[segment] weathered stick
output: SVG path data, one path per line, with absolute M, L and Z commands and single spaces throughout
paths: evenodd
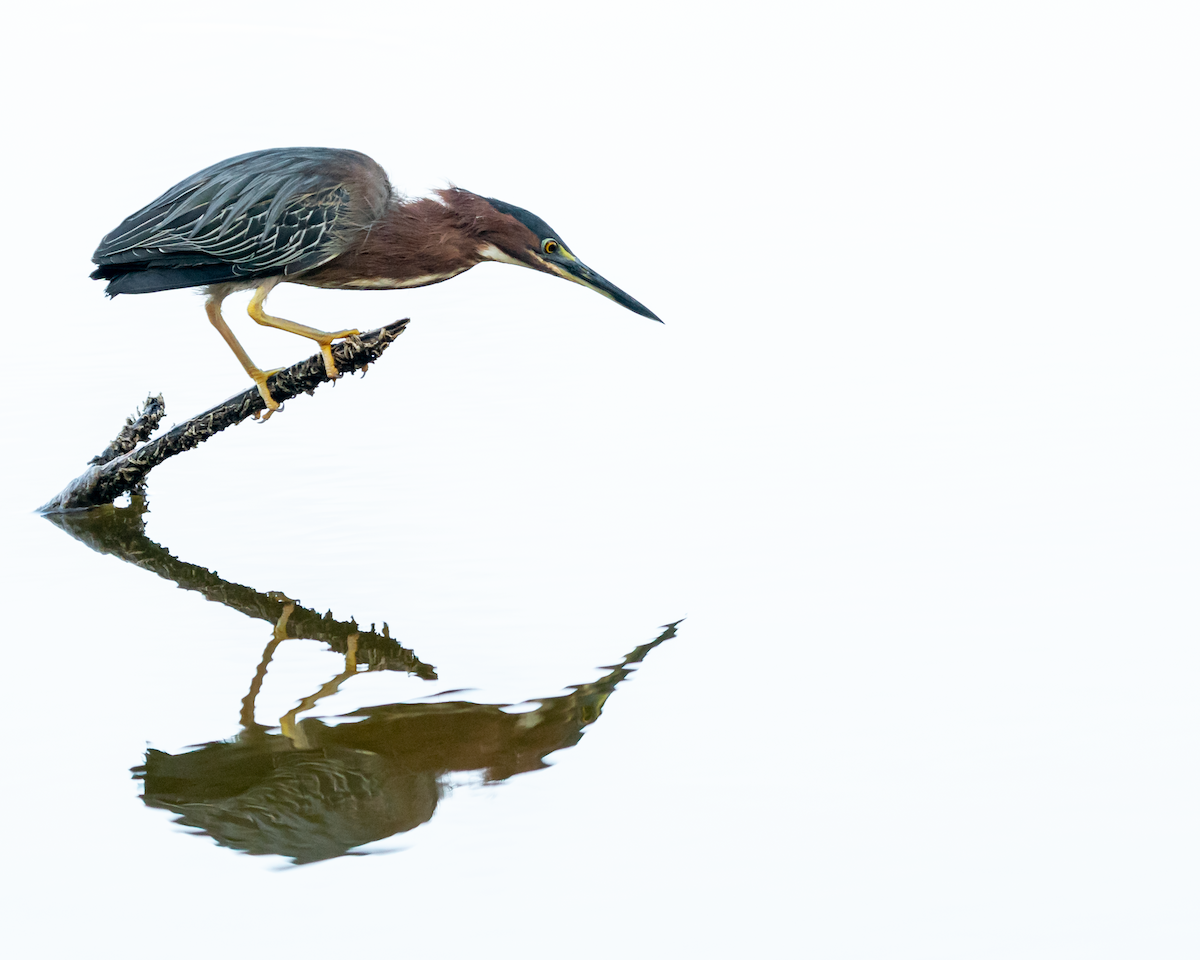
M 44 514 L 87 508 L 110 503 L 123 494 L 138 490 L 151 469 L 170 457 L 193 448 L 223 430 L 258 415 L 267 405 L 254 387 L 177 426 L 162 436 L 136 449 L 130 447 L 151 433 L 162 415 L 161 398 L 157 398 L 158 410 L 150 400 L 137 421 L 128 423 L 120 436 L 99 456 L 93 459 L 90 469 L 67 485 L 60 493 L 37 510 Z M 332 344 L 332 352 L 337 369 L 345 374 L 365 367 L 378 359 L 409 323 L 407 318 L 370 332 Z M 316 387 L 328 380 L 321 355 L 317 354 L 275 374 L 267 382 L 273 398 L 282 403 L 303 393 L 312 394 Z M 97 462 L 107 456 L 113 457 L 104 462 Z
M 127 418 L 126 424 L 107 448 L 88 462 L 92 465 L 101 465 L 109 462 L 119 456 L 129 453 L 152 436 L 165 413 L 165 403 L 161 394 L 156 397 L 148 397 L 137 418 Z

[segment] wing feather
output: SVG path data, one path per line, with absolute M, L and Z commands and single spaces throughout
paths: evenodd
M 105 279 L 140 270 L 183 271 L 227 265 L 231 277 L 290 275 L 318 266 L 343 252 L 352 240 L 382 216 L 392 192 L 385 173 L 372 159 L 354 151 L 319 148 L 290 148 L 255 152 L 227 160 L 192 175 L 131 216 L 103 239 L 92 259 L 101 268 L 95 273 Z M 210 277 L 212 268 L 194 274 Z

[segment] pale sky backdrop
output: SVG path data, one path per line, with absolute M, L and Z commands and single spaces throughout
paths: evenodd
M 166 950 L 180 957 L 380 954 L 876 958 L 1191 958 L 1200 953 L 1200 689 L 1197 248 L 1200 235 L 1199 14 L 1186 3 L 224 3 L 27 4 L 5 15 L 3 179 L 8 371 L 2 389 L 7 607 L 5 728 L 34 731 L 7 744 L 4 927 L 25 957 Z M 106 300 L 88 259 L 105 232 L 190 172 L 246 150 L 297 145 L 351 147 L 372 155 L 408 193 L 452 183 L 529 208 L 555 227 L 583 260 L 665 319 L 661 327 L 575 285 L 495 263 L 423 290 L 362 293 L 279 287 L 273 313 L 329 330 L 413 317 L 410 328 L 370 375 L 292 402 L 266 425 L 244 424 L 153 474 L 148 535 L 185 560 L 402 633 L 450 687 L 473 687 L 482 703 L 551 696 L 687 616 L 553 769 L 444 799 L 432 824 L 392 841 L 401 852 L 286 870 L 188 836 L 142 806 L 127 773 L 148 743 L 163 750 L 230 736 L 262 639 L 233 614 L 74 543 L 30 512 L 75 476 L 148 392 L 163 392 L 174 423 L 248 384 L 191 290 Z M 259 710 L 275 717 L 338 668 L 297 644 L 268 679 Z M 306 343 L 247 319 L 244 296 L 230 298 L 225 315 L 261 366 L 287 365 L 309 354 Z M 374 674 L 322 706 L 327 714 L 438 691 Z

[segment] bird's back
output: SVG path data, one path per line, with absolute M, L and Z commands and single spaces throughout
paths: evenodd
M 392 189 L 382 168 L 366 155 L 350 150 L 323 148 L 282 148 L 255 152 L 224 160 L 187 178 L 126 220 L 103 239 L 92 258 L 98 267 L 91 277 L 109 280 L 108 294 L 139 293 L 219 283 L 248 283 L 272 277 L 296 275 L 333 259 L 384 214 Z

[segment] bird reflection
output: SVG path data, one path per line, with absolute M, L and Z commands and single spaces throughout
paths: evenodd
M 117 556 L 253 617 L 269 621 L 273 630 L 241 708 L 241 731 L 231 739 L 211 742 L 175 755 L 150 748 L 133 775 L 143 781 L 145 805 L 175 811 L 178 821 L 225 846 L 252 854 L 277 854 L 299 865 L 346 855 L 362 845 L 414 829 L 431 819 L 450 782 L 466 774 L 491 784 L 520 773 L 545 768 L 547 755 L 578 743 L 588 725 L 595 722 L 612 692 L 654 648 L 675 635 L 677 623 L 667 625 L 655 639 L 634 649 L 596 681 L 567 687 L 568 693 L 524 703 L 518 711 L 507 705 L 469 702 L 397 703 L 364 708 L 335 718 L 299 717 L 354 677 L 361 668 L 401 670 L 432 680 L 437 672 L 390 638 L 385 624 L 381 634 L 322 616 L 277 593 L 266 594 L 221 580 L 215 573 L 178 560 L 144 534 L 144 503 L 137 497 L 129 508 L 108 507 L 82 513 L 53 515 L 47 518 L 98 552 Z M 321 640 L 345 656 L 345 668 L 282 717 L 277 729 L 255 723 L 254 702 L 276 649 L 286 640 L 299 637 Z

